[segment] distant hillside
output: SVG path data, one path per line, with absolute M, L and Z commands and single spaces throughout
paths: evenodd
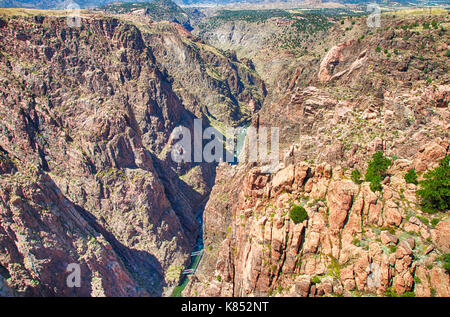
M 132 2 L 154 2 L 147 0 L 124 0 L 120 1 L 112 0 L 72 0 L 74 1 L 66 0 L 0 0 L 0 7 L 6 8 L 15 7 L 25 8 L 46 9 L 63 9 L 67 7 L 71 2 L 78 4 L 82 8 L 93 8 L 117 2 L 127 3 Z
M 0 7 L 7 8 L 22 8 L 45 9 L 63 9 L 67 7 L 71 2 L 66 0 L 0 0 Z M 91 8 L 113 2 L 114 1 L 108 0 L 77 0 L 72 2 L 78 4 L 82 8 Z
M 147 16 L 156 21 L 171 21 L 176 22 L 182 25 L 188 30 L 192 30 L 192 28 L 189 14 L 187 13 L 175 3 L 170 0 L 154 0 L 150 2 L 114 3 L 99 7 L 100 10 L 103 10 L 109 13 L 118 14 L 135 13 Z
M 64 9 L 72 1 L 68 0 L 0 0 L 0 7 L 6 8 L 11 7 L 31 8 L 42 9 Z M 269 3 L 271 2 L 276 3 L 303 2 L 299 0 L 175 0 L 174 2 L 179 5 L 194 5 L 213 4 L 224 5 L 236 3 Z M 146 0 L 123 0 L 119 1 L 113 0 L 74 0 L 73 2 L 77 4 L 82 8 L 93 8 L 103 6 L 109 4 L 121 2 L 121 3 L 154 2 Z M 389 4 L 414 5 L 425 5 L 424 0 L 398 0 L 394 1 L 388 1 Z M 335 2 L 357 4 L 366 4 L 374 1 L 372 0 L 322 0 L 322 2 Z M 425 4 L 429 5 L 450 5 L 450 0 L 429 0 Z

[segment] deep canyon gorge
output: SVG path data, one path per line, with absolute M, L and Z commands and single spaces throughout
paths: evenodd
M 449 79 L 450 25 L 448 8 L 418 11 L 403 8 L 382 12 L 380 27 L 368 26 L 368 16 L 346 8 L 289 10 L 221 11 L 183 7 L 167 0 L 155 0 L 150 7 L 113 4 L 80 12 L 80 27 L 69 27 L 65 11 L 0 8 L 0 296 L 173 296 L 299 296 L 385 296 L 450 297 L 450 221 L 449 216 L 450 86 Z M 204 129 L 213 128 L 227 138 L 227 127 L 278 128 L 280 157 L 276 169 L 268 174 L 262 164 L 243 159 L 238 162 L 174 161 L 171 155 L 178 141 L 173 134 L 180 125 L 194 134 L 194 122 L 200 118 Z M 425 187 L 433 175 L 438 178 L 439 208 L 427 209 Z M 80 287 L 67 287 L 68 264 L 77 263 L 81 270 Z M 378 160 L 387 164 L 370 180 L 370 172 Z M 249 151 L 249 140 L 241 134 L 242 152 Z M 304 211 L 300 221 L 292 216 L 294 210 Z M 186 277 L 182 271 L 194 267 L 193 274 Z

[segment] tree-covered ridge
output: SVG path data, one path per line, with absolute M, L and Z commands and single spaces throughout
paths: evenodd
M 188 13 L 181 8 L 174 2 L 170 0 L 152 0 L 154 1 L 140 2 L 114 3 L 103 6 L 98 9 L 111 14 L 127 14 L 139 11 L 141 12 L 155 21 L 172 21 L 177 22 L 185 26 L 188 30 L 192 30 L 190 23 L 190 17 Z
M 114 3 L 102 6 L 99 8 L 108 12 L 115 13 L 129 13 L 141 9 L 148 9 L 155 13 L 162 15 L 170 13 L 185 13 L 177 4 L 170 0 L 152 0 L 154 1 L 140 2 L 126 2 Z
M 238 20 L 250 22 L 262 22 L 271 18 L 276 17 L 287 17 L 285 18 L 292 17 L 290 13 L 284 10 L 278 9 L 270 9 L 266 10 L 219 10 L 217 14 L 210 19 L 211 22 L 228 21 L 236 21 Z
M 315 9 L 298 11 L 294 10 L 275 9 L 253 10 L 219 10 L 214 16 L 209 19 L 208 23 L 216 25 L 227 22 L 234 21 L 259 22 L 263 22 L 273 18 L 283 18 L 292 21 L 299 21 L 299 18 L 311 18 L 307 20 L 326 18 L 333 19 L 338 19 L 345 16 L 353 16 L 366 14 L 362 12 L 339 8 L 324 8 L 322 9 Z

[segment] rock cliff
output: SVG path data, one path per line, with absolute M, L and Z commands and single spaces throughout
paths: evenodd
M 352 19 L 353 30 L 345 30 L 340 24 L 332 27 L 331 36 L 342 40 L 322 53 L 320 60 L 306 66 L 305 58 L 301 58 L 287 88 L 275 102 L 266 102 L 253 122 L 254 127 L 274 126 L 280 128 L 281 158 L 278 172 L 272 175 L 263 173 L 257 164 L 218 167 L 216 182 L 204 215 L 205 254 L 199 269 L 185 290 L 187 296 L 382 296 L 399 295 L 412 296 L 450 296 L 449 275 L 442 263 L 442 256 L 449 252 L 449 210 L 433 217 L 423 212 L 418 206 L 416 185 L 405 183 L 404 176 L 410 168 L 421 174 L 432 168 L 449 153 L 449 100 L 448 59 L 444 54 L 448 47 L 448 31 L 440 27 L 428 28 L 421 27 L 424 17 L 394 17 L 387 15 L 383 17 L 384 27 L 374 31 L 366 27 L 364 19 Z M 377 151 L 382 151 L 394 161 L 382 183 L 383 191 L 374 193 L 368 183 L 356 184 L 351 180 L 351 172 L 354 167 L 364 171 L 370 158 Z M 296 225 L 288 215 L 294 205 L 304 206 L 308 215 L 306 220 Z M 435 17 L 439 23 L 445 23 L 443 17 Z
M 194 104 L 208 105 L 209 114 L 217 111 L 215 104 L 210 103 L 198 92 L 190 92 L 191 102 L 180 89 L 189 89 L 188 80 L 199 83 L 200 77 L 205 83 L 203 94 L 219 97 L 222 92 L 232 101 L 222 102 L 221 109 L 225 114 L 228 107 L 247 107 L 246 101 L 262 102 L 263 86 L 253 71 L 204 44 L 192 42 L 188 32 L 175 24 L 166 22 L 141 24 L 135 21 L 92 14 L 83 15 L 80 28 L 70 28 L 63 17 L 30 15 L 23 16 L 5 16 L 0 27 L 0 274 L 12 293 L 19 295 L 62 296 L 161 296 L 169 286 L 176 285 L 199 233 L 199 225 L 195 219 L 199 203 L 204 200 L 214 182 L 214 164 L 176 164 L 169 158 L 173 141 L 169 136 L 179 124 L 191 129 L 196 116 L 207 118 Z M 190 78 L 178 76 L 176 80 L 170 79 L 173 69 L 157 41 L 167 43 L 164 47 L 186 56 L 186 60 L 173 61 L 181 68 L 197 70 Z M 66 267 L 72 263 L 80 264 L 82 279 L 81 288 L 68 288 Z M 215 119 L 219 125 L 233 119 L 232 115 Z M 215 76 L 216 71 L 221 77 L 220 86 Z M 211 63 L 206 70 L 204 59 Z M 158 28 L 165 30 L 156 34 Z
M 369 183 L 355 184 L 350 178 L 350 173 L 337 166 L 333 168 L 328 164 L 313 165 L 303 162 L 295 162 L 273 175 L 262 174 L 258 167 L 248 166 L 245 171 L 233 169 L 227 173 L 218 173 L 218 182 L 213 191 L 205 216 L 206 253 L 199 270 L 186 289 L 186 296 L 348 296 L 402 294 L 414 292 L 416 296 L 450 296 L 450 282 L 448 273 L 441 267 L 440 258 L 442 254 L 448 252 L 450 223 L 445 214 L 437 217 L 440 221 L 432 226 L 428 215 L 417 209 L 416 186 L 405 182 L 403 175 L 413 165 L 413 161 L 399 160 L 389 170 L 390 178 L 383 186 L 383 192 L 373 193 L 369 187 Z M 307 219 L 297 225 L 288 217 L 293 204 L 304 206 L 307 212 Z M 231 192 L 228 200 L 219 195 L 215 197 L 214 192 L 227 192 L 227 182 L 234 182 L 233 187 L 240 186 L 240 192 Z M 245 178 L 236 178 L 235 173 L 241 173 Z M 419 153 L 416 160 L 423 161 Z

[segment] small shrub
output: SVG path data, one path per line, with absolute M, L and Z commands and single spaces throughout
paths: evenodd
M 420 189 L 416 192 L 421 198 L 421 207 L 423 211 L 430 213 L 435 213 L 439 211 L 447 211 L 450 207 L 450 156 L 448 155 L 443 159 L 441 160 L 439 166 L 425 174 L 424 180 L 420 182 Z
M 291 220 L 296 224 L 303 222 L 306 218 L 307 220 L 308 215 L 306 211 L 303 207 L 298 205 L 294 205 L 291 210 L 289 215 Z
M 372 159 L 369 163 L 365 176 L 366 181 L 370 182 L 370 187 L 373 192 L 380 191 L 382 190 L 381 182 L 386 176 L 386 172 L 388 168 L 392 163 L 391 159 L 386 158 L 381 151 L 379 151 L 373 155 Z
M 428 226 L 429 224 L 429 220 L 426 218 L 422 216 L 417 215 L 416 217 L 420 220 L 426 225 Z
M 393 245 L 389 246 L 390 251 L 391 253 L 395 253 L 397 249 L 397 246 L 391 246 Z
M 351 176 L 352 181 L 356 184 L 360 184 L 362 183 L 361 178 L 362 176 L 359 170 L 357 169 L 356 169 L 352 171 Z
M 450 253 L 447 253 L 442 256 L 443 266 L 447 273 L 450 273 Z
M 315 276 L 313 276 L 311 280 L 311 283 L 314 284 L 318 284 L 322 281 L 321 280 L 317 275 Z
M 398 297 L 398 295 L 394 289 L 390 287 L 388 288 L 387 288 L 384 294 L 385 297 Z
M 436 226 L 440 221 L 441 220 L 437 218 L 433 218 L 431 221 L 432 226 L 434 227 L 432 228 L 436 227 Z
M 432 23 L 431 23 L 434 29 L 438 29 L 438 22 L 435 20 L 433 20 Z
M 407 184 L 408 183 L 414 184 L 416 185 L 418 184 L 417 175 L 414 169 L 410 169 L 405 175 L 404 178 Z
M 357 247 L 361 246 L 361 241 L 359 239 L 355 238 L 355 240 L 354 238 L 352 242 L 355 246 L 359 246 Z
M 430 287 L 430 289 L 431 297 L 435 297 L 436 295 L 436 290 L 432 287 Z

